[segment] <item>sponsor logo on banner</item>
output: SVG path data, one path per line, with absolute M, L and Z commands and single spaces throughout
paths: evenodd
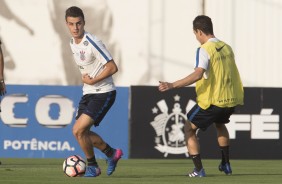
M 1 157 L 38 158 L 63 158 L 73 154 L 77 154 L 82 155 L 83 153 L 78 143 L 72 133 L 72 128 L 75 121 L 76 106 L 81 98 L 81 86 L 42 86 L 20 85 L 8 85 L 8 92 L 2 99 L 1 103 L 2 111 L 0 114 L 0 143 Z M 127 124 L 104 123 L 100 128 L 96 129 L 97 133 L 107 136 L 107 140 L 112 144 L 120 147 L 124 150 L 124 158 L 127 158 L 128 152 L 126 152 L 128 146 L 127 142 L 128 138 L 127 130 Z M 128 115 L 128 108 L 127 110 L 128 100 L 123 100 L 128 98 L 128 88 L 117 88 L 123 98 L 122 102 L 114 104 L 119 110 L 118 114 L 111 113 L 112 116 L 105 117 L 103 121 L 110 122 L 126 122 Z M 104 158 L 104 154 L 99 152 L 95 153 L 96 158 Z M 120 128 L 117 133 L 113 132 L 109 133 L 110 129 L 114 130 Z
M 66 97 L 59 95 L 47 95 L 39 98 L 34 107 L 35 115 L 38 123 L 49 128 L 60 128 L 68 125 L 72 123 L 73 118 L 73 114 L 75 110 L 74 105 L 72 100 Z M 4 124 L 13 127 L 26 127 L 28 123 L 28 116 L 26 117 L 19 118 L 15 112 L 15 108 L 18 106 L 23 105 L 27 107 L 31 105 L 29 103 L 28 105 L 29 97 L 27 94 L 13 94 L 4 97 L 1 103 L 1 105 L 6 108 L 2 108 L 2 112 L 1 117 Z M 57 117 L 55 118 L 50 117 L 50 111 L 52 106 L 58 106 Z
M 230 139 L 236 139 L 236 132 L 239 131 L 250 131 L 251 139 L 280 139 L 279 125 L 280 117 L 278 114 L 272 114 L 273 110 L 274 109 L 268 109 L 262 108 L 260 114 L 235 114 L 230 117 L 230 123 L 226 124 L 229 131 Z
M 187 113 L 192 109 L 196 102 L 194 101 L 197 95 L 195 91 L 194 87 L 189 87 L 181 88 L 162 93 L 159 92 L 157 87 L 153 86 L 133 86 L 131 89 L 131 97 L 130 132 L 131 134 L 130 145 L 131 158 L 182 158 L 188 156 L 189 152 L 186 147 L 187 140 L 185 140 L 184 124 L 187 119 Z M 232 158 L 237 159 L 281 159 L 282 151 L 281 146 L 281 126 L 282 106 L 277 99 L 281 96 L 282 88 L 250 88 L 246 87 L 244 90 L 245 101 L 243 106 L 239 105 L 231 116 L 230 121 L 226 126 L 229 132 L 230 142 L 232 149 Z M 219 155 L 216 128 L 212 125 L 205 131 L 198 130 L 197 135 L 201 145 L 201 154 L 203 158 L 217 159 Z M 260 153 L 255 155 L 251 153 Z M 267 148 L 262 150 L 262 147 Z
M 164 153 L 164 157 L 166 157 L 170 154 L 185 154 L 188 158 L 188 154 L 184 132 L 184 124 L 187 119 L 186 115 L 196 103 L 192 100 L 189 100 L 184 113 L 179 103 L 180 99 L 179 95 L 174 96 L 175 103 L 173 107 L 169 107 L 164 99 L 157 102 L 155 107 L 153 107 L 152 112 L 154 116 L 154 120 L 150 124 L 154 129 L 156 134 L 155 139 L 156 148 L 159 152 Z M 230 118 L 230 123 L 226 124 L 230 135 L 230 139 L 236 139 L 236 131 L 250 131 L 251 139 L 279 139 L 280 132 L 279 131 L 279 115 L 272 114 L 273 109 L 261 109 L 261 113 L 257 115 L 255 114 L 233 114 Z M 169 109 L 172 109 L 171 113 L 169 113 Z
M 30 139 L 32 140 L 4 140 L 4 150 L 12 149 L 13 150 L 31 150 L 42 151 L 40 150 L 47 151 L 75 151 L 75 147 L 72 147 L 68 141 L 46 141 L 38 140 L 35 138 Z
M 185 154 L 186 157 L 188 157 L 188 151 L 186 145 L 184 130 L 184 125 L 187 119 L 186 114 L 195 104 L 194 100 L 189 100 L 185 110 L 187 111 L 184 114 L 179 103 L 180 97 L 179 95 L 175 95 L 174 98 L 175 102 L 172 108 L 172 113 L 167 113 L 169 112 L 169 108 L 165 100 L 163 99 L 157 102 L 157 107 L 152 108 L 152 113 L 155 115 L 154 120 L 150 123 L 154 129 L 156 133 L 155 142 L 156 144 L 155 149 L 163 153 L 165 158 L 170 154 Z

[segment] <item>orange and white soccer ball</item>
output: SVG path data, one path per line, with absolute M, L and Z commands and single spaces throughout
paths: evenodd
M 64 160 L 63 165 L 63 170 L 66 175 L 70 177 L 75 177 L 84 175 L 86 167 L 86 163 L 84 159 L 78 155 L 72 155 L 74 156 L 70 156 Z

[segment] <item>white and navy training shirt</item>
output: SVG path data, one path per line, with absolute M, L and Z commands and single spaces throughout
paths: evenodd
M 80 70 L 81 74 L 87 74 L 93 78 L 98 75 L 102 72 L 106 63 L 112 60 L 112 56 L 106 48 L 104 44 L 94 35 L 88 34 L 90 33 L 85 32 L 82 41 L 78 44 L 75 43 L 74 38 L 71 39 L 70 44 L 74 59 Z M 115 86 L 113 80 L 111 76 L 93 85 L 89 85 L 84 83 L 83 90 L 83 95 L 88 94 L 99 93 L 103 93 L 115 90 Z

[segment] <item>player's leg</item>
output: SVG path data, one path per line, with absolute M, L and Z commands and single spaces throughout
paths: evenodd
M 216 107 L 212 105 L 207 109 L 203 109 L 197 104 L 187 113 L 188 122 L 185 127 L 185 134 L 187 138 L 187 144 L 189 153 L 192 158 L 195 168 L 193 172 L 189 174 L 187 174 L 191 177 L 202 177 L 206 176 L 205 172 L 203 168 L 200 153 L 200 148 L 196 133 L 199 128 L 203 131 L 207 130 L 209 126 L 213 124 L 214 120 L 217 116 L 217 113 L 215 113 Z
M 86 157 L 87 161 L 87 166 L 85 176 L 88 177 L 94 177 L 99 176 L 101 172 L 95 157 L 93 146 L 98 143 L 100 146 L 102 141 L 100 137 L 89 130 L 93 124 L 93 122 L 92 118 L 87 115 L 83 114 L 82 113 L 75 123 L 73 127 L 73 134 L 78 142 Z
M 229 137 L 229 133 L 225 125 L 226 124 L 215 124 L 215 125 L 217 132 L 217 136 L 218 142 L 221 152 L 222 158 L 221 162 L 219 166 L 219 170 L 226 172 L 224 173 L 228 175 L 232 174 L 232 170 L 230 165 L 229 156 L 229 141 L 230 143 Z
M 188 120 L 185 124 L 184 130 L 185 132 L 186 142 L 190 157 L 192 158 L 194 165 L 195 166 L 193 172 L 186 174 L 190 177 L 204 177 L 205 175 L 205 171 L 204 171 L 201 159 L 200 152 L 200 147 L 198 139 L 196 134 L 197 128 L 197 127 Z
M 216 122 L 215 125 L 217 131 L 218 143 L 221 150 L 222 156 L 222 160 L 220 164 L 219 165 L 219 170 L 224 172 L 227 175 L 231 175 L 232 173 L 232 171 L 229 159 L 229 146 L 230 144 L 229 133 L 225 125 L 225 124 L 229 122 L 230 116 L 234 113 L 235 109 L 235 107 L 229 107 L 223 108 L 215 107 L 216 117 L 215 121 L 213 122 Z
M 111 91 L 111 92 L 89 95 L 87 98 L 88 103 L 86 108 L 86 110 L 82 111 L 94 120 L 93 121 L 94 126 L 98 126 L 114 103 L 116 95 L 116 91 Z M 107 169 L 107 174 L 110 175 L 114 172 L 116 167 L 117 163 L 123 154 L 121 149 L 115 149 L 110 146 L 102 140 L 102 138 L 95 133 L 94 132 L 90 132 L 91 136 L 90 135 L 93 146 L 97 148 L 103 152 L 107 157 L 108 168 Z
M 123 154 L 121 149 L 115 149 L 113 148 L 102 139 L 99 135 L 94 132 L 90 131 L 90 135 L 89 136 L 94 147 L 98 149 L 106 155 L 107 159 L 108 166 L 107 171 L 107 175 L 111 175 L 114 171 L 116 167 L 118 161 L 121 157 Z M 93 155 L 92 159 L 89 159 L 88 162 L 94 161 L 95 157 L 95 155 Z
M 93 147 L 89 136 L 90 132 L 90 129 L 92 125 L 92 120 L 88 115 L 82 114 L 77 120 L 74 125 L 72 131 L 74 136 L 78 142 L 81 148 L 85 154 L 87 158 L 93 154 Z
M 100 94 L 96 94 L 95 96 L 96 98 L 90 101 L 89 105 L 90 107 L 92 106 L 92 112 L 97 112 L 92 117 L 95 121 L 93 125 L 98 126 L 114 103 L 116 95 L 116 94 L 115 90 L 111 92 Z M 122 156 L 123 154 L 122 150 L 120 149 L 115 149 L 113 148 L 103 141 L 104 142 L 97 142 L 94 146 L 103 152 L 107 157 L 106 161 L 108 166 L 107 171 L 107 175 L 111 175 L 114 172 L 118 162 Z M 93 105 L 90 104 L 94 104 L 94 107 Z

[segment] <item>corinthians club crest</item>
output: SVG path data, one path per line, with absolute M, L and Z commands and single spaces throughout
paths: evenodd
M 175 94 L 174 99 L 175 102 L 172 108 L 172 111 L 169 115 L 169 108 L 166 103 L 164 99 L 157 102 L 157 107 L 152 108 L 152 113 L 156 115 L 154 119 L 155 120 L 150 123 L 155 130 L 156 134 L 155 141 L 156 145 L 155 148 L 160 152 L 164 153 L 164 157 L 166 157 L 170 154 L 183 154 L 187 157 L 189 156 L 188 154 L 184 132 L 184 125 L 187 119 L 186 114 L 195 104 L 194 100 L 189 100 L 186 107 L 186 112 L 182 114 L 182 110 L 179 104 L 180 96 Z

